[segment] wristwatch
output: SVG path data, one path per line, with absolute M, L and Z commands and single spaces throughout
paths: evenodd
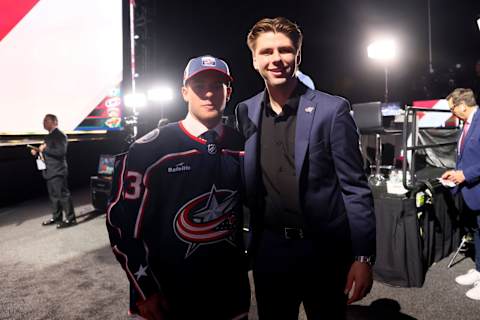
M 366 263 L 370 266 L 373 266 L 375 262 L 375 256 L 373 255 L 369 256 L 355 256 L 355 261 L 357 261 L 362 263 Z

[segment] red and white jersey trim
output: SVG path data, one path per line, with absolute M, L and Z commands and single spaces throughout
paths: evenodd
M 111 221 L 111 211 L 114 206 L 119 202 L 123 189 L 123 178 L 125 170 L 126 165 L 126 161 L 128 156 L 127 154 L 122 161 L 121 169 L 118 181 L 117 193 L 114 198 L 114 199 L 109 205 L 107 209 L 107 219 L 108 223 L 118 231 L 120 237 L 122 236 L 121 229 L 117 226 L 114 225 Z
M 125 261 L 125 269 L 129 277 L 132 281 L 136 288 L 138 293 L 139 293 L 144 301 L 146 298 L 145 294 L 144 294 L 134 276 L 131 271 L 128 267 L 128 256 L 124 253 L 119 250 L 117 246 L 114 246 L 112 249 L 115 253 L 124 257 Z

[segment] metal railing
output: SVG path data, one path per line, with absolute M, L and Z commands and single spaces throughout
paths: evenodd
M 441 128 L 437 127 L 426 127 L 418 128 L 417 119 L 417 112 L 432 112 L 449 113 L 452 111 L 444 109 L 422 108 L 423 107 L 406 106 L 403 123 L 402 142 L 402 149 L 404 153 L 404 157 L 402 165 L 402 174 L 403 186 L 408 190 L 413 190 L 419 186 L 415 176 L 415 156 L 417 151 L 423 149 L 436 148 L 445 146 L 456 145 L 457 141 L 453 142 L 435 144 L 417 145 L 417 136 L 418 130 L 435 129 L 445 129 L 447 130 L 458 129 L 458 127 L 445 127 Z M 412 146 L 408 145 L 409 128 L 412 134 Z M 410 166 L 408 169 L 407 166 L 408 152 L 411 151 L 411 157 Z M 410 183 L 407 179 L 407 170 L 410 174 Z M 411 123 L 411 129 L 409 126 L 410 121 Z M 409 120 L 411 116 L 411 121 Z

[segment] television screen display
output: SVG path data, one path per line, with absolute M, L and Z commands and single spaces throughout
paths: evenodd
M 115 161 L 115 156 L 112 155 L 102 154 L 99 159 L 98 170 L 98 175 L 105 176 L 110 176 L 113 174 Z
M 382 115 L 383 116 L 395 116 L 401 114 L 402 108 L 402 106 L 400 102 L 388 102 L 386 103 L 382 103 L 381 109 Z

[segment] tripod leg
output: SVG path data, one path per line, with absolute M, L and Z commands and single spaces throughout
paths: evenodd
M 447 268 L 451 268 L 452 265 L 456 257 L 467 241 L 467 240 L 466 236 L 463 236 L 462 239 L 461 243 L 458 247 L 454 255 L 451 259 L 447 267 Z

